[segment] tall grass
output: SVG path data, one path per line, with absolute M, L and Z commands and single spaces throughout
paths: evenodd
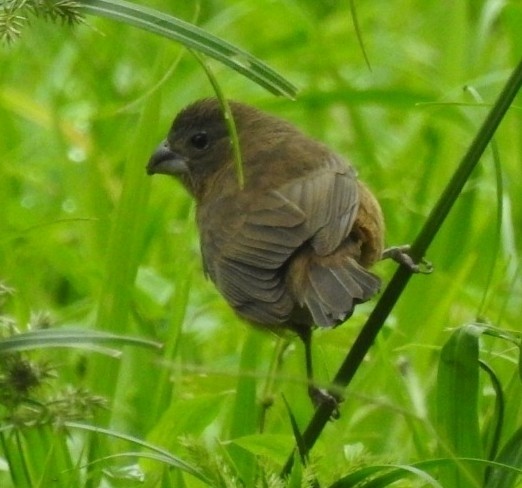
M 146 486 L 253 486 L 278 486 L 277 476 L 314 413 L 306 394 L 303 352 L 297 342 L 286 347 L 278 338 L 248 329 L 233 314 L 202 274 L 192 203 L 179 185 L 167 179 L 149 179 L 143 170 L 149 155 L 165 134 L 174 114 L 189 102 L 213 92 L 198 62 L 179 45 L 122 23 L 88 15 L 85 25 L 72 28 L 34 20 L 18 42 L 0 48 L 0 278 L 13 292 L 1 288 L 2 337 L 30 329 L 98 330 L 162 342 L 162 350 L 137 347 L 113 335 L 106 347 L 78 332 L 75 347 L 51 348 L 29 337 L 30 351 L 22 351 L 4 340 L 0 351 L 2 392 L 13 386 L 13 364 L 37 367 L 37 386 L 22 390 L 1 405 L 0 486 L 98 486 L 102 483 L 127 486 L 144 478 Z M 413 276 L 346 391 L 340 419 L 324 427 L 305 467 L 294 461 L 288 485 L 354 486 L 372 479 L 373 486 L 385 486 L 398 480 L 405 486 L 516 486 L 520 465 L 521 388 L 518 367 L 521 282 L 519 268 L 522 179 L 521 98 L 513 103 L 495 136 L 496 152 L 488 148 L 426 254 L 436 269 L 430 276 Z M 197 25 L 263 60 L 300 88 L 296 101 L 279 98 L 216 61 L 209 61 L 224 94 L 284 117 L 347 157 L 378 196 L 385 214 L 388 244 L 409 243 L 415 238 L 522 54 L 522 7 L 518 4 L 492 1 L 408 2 L 403 0 L 360 2 L 354 5 L 371 71 L 367 65 L 353 26 L 349 2 L 218 1 L 201 5 Z M 376 302 L 360 306 L 352 319 L 335 331 L 316 331 L 314 350 L 319 381 L 329 383 Z M 190 22 L 197 14 L 189 3 L 176 6 L 158 0 L 149 5 Z M 387 284 L 397 266 L 383 261 L 375 269 Z M 83 398 L 90 408 L 72 409 Z M 68 408 L 56 411 L 57 399 Z

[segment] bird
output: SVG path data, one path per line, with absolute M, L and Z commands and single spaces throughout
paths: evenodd
M 195 200 L 197 225 L 204 272 L 238 316 L 254 326 L 280 334 L 295 333 L 304 343 L 309 395 L 316 406 L 324 402 L 338 402 L 339 398 L 314 384 L 311 345 L 312 331 L 316 328 L 334 328 L 350 318 L 356 305 L 368 301 L 380 291 L 381 279 L 368 269 L 385 256 L 384 247 L 385 226 L 381 207 L 369 188 L 359 179 L 353 165 L 325 145 L 306 135 L 291 123 L 243 103 L 227 101 L 236 130 L 244 177 L 243 183 L 238 176 L 232 142 L 221 101 L 215 98 L 205 98 L 192 103 L 178 113 L 166 137 L 151 156 L 146 167 L 147 173 L 169 175 L 178 179 Z

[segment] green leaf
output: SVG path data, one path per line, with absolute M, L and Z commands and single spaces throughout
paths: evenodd
M 448 485 L 435 479 L 429 472 L 438 469 L 442 469 L 453 466 L 455 462 L 455 458 L 441 458 L 421 461 L 407 465 L 375 465 L 365 466 L 341 478 L 328 487 L 331 488 L 354 488 L 358 487 L 371 488 L 376 488 L 387 487 L 396 482 L 414 476 L 424 481 L 426 486 L 450 488 L 458 488 L 459 485 L 452 484 Z M 458 461 L 470 468 L 475 467 L 491 467 L 511 473 L 515 478 L 521 474 L 522 470 L 510 465 L 503 465 L 498 462 L 489 461 L 481 459 L 460 458 Z M 506 485 L 499 484 L 490 486 L 489 484 L 484 488 L 509 488 L 513 485 L 506 484 Z M 514 449 L 509 451 L 514 454 L 517 448 L 513 445 Z M 410 486 L 405 484 L 400 486 Z
M 193 466 L 182 459 L 173 455 L 166 450 L 133 436 L 125 434 L 112 430 L 77 422 L 66 422 L 65 424 L 68 428 L 95 433 L 129 442 L 139 447 L 150 451 L 157 456 L 155 459 L 160 459 L 164 462 L 185 472 L 205 482 L 208 481 L 198 468 Z M 151 456 L 143 456 L 147 457 Z
M 522 472 L 522 428 L 519 428 L 506 444 L 495 461 L 509 468 L 516 468 L 518 472 L 511 469 L 502 469 L 502 467 L 494 467 L 487 478 L 485 488 L 509 488 L 514 487 Z
M 231 442 L 239 446 L 257 456 L 262 456 L 269 459 L 278 464 L 283 464 L 285 460 L 288 450 L 292 448 L 294 440 L 292 436 L 280 434 L 252 434 L 254 435 L 245 436 L 234 439 Z
M 147 7 L 126 2 L 122 0 L 79 0 L 82 10 L 95 15 L 112 19 L 149 31 L 179 42 L 187 47 L 208 55 L 252 80 L 272 93 L 294 98 L 297 92 L 297 88 L 267 65 L 248 53 L 223 40 L 218 38 L 198 27 L 179 19 Z
M 175 398 L 165 410 L 160 418 L 156 422 L 154 428 L 148 433 L 148 439 L 155 444 L 170 448 L 174 448 L 179 437 L 189 432 L 195 436 L 200 436 L 204 429 L 213 422 L 219 413 L 227 396 L 205 395 L 201 394 L 195 398 Z
M 50 425 L 40 425 L 35 427 L 20 429 L 12 429 L 10 433 L 2 433 L 2 445 L 15 486 L 54 486 L 58 487 L 73 486 L 79 486 L 78 471 L 74 469 L 69 448 L 67 444 L 67 436 L 65 430 L 56 428 Z
M 85 329 L 63 328 L 52 328 L 50 329 L 41 329 L 14 335 L 0 340 L 0 354 L 33 349 L 56 347 L 70 347 L 94 350 L 98 352 L 102 352 L 111 355 L 119 355 L 120 351 L 106 347 L 102 347 L 109 345 L 117 347 L 122 347 L 126 345 L 131 345 L 158 349 L 162 347 L 160 343 L 145 339 Z
M 0 445 L 2 448 L 2 456 L 4 457 L 8 467 L 10 476 L 14 486 L 31 486 L 32 482 L 31 481 L 30 472 L 27 459 L 22 448 L 21 436 L 19 431 L 15 430 L 12 432 L 5 432 L 0 430 Z
M 285 396 L 283 394 L 283 398 L 286 410 L 288 414 L 293 433 L 300 458 L 303 465 L 307 463 L 308 457 L 304 440 L 296 418 Z
M 447 461 L 443 460 L 431 460 L 413 465 L 376 465 L 363 467 L 348 475 L 340 479 L 328 488 L 350 488 L 360 486 L 375 488 L 388 486 L 397 481 L 405 479 L 414 475 L 424 481 L 426 485 L 438 488 L 443 487 L 434 478 L 423 470 L 423 468 L 432 468 L 436 466 L 442 465 Z M 378 474 L 383 472 L 385 474 Z
M 256 394 L 257 379 L 254 373 L 258 367 L 260 333 L 255 330 L 249 330 L 241 354 L 239 373 L 234 404 L 232 412 L 232 422 L 230 430 L 230 437 L 235 438 L 255 433 L 257 429 L 257 424 L 259 417 L 259 411 Z M 253 482 L 256 468 L 255 456 L 237 445 L 231 444 L 228 451 L 234 463 L 243 482 L 248 486 Z
M 483 471 L 479 466 L 468 467 L 461 464 L 456 458 L 483 458 L 483 452 L 479 429 L 478 399 L 479 381 L 479 337 L 485 328 L 472 324 L 456 329 L 441 351 L 437 380 L 437 418 L 440 448 L 443 453 L 455 457 L 455 465 L 441 470 L 441 478 L 444 486 L 460 487 L 479 486 Z
M 519 352 L 518 363 L 518 369 L 519 379 L 522 380 L 522 343 L 519 343 L 518 348 Z
M 124 169 L 121 193 L 113 214 L 105 255 L 106 260 L 102 288 L 99 296 L 96 323 L 96 329 L 110 331 L 114 333 L 122 333 L 129 330 L 129 322 L 133 311 L 134 287 L 145 238 L 144 230 L 147 226 L 147 204 L 150 188 L 150 181 L 144 177 L 143 164 L 150 156 L 150 149 L 157 143 L 154 129 L 157 124 L 162 92 L 156 90 L 145 102 L 139 118 L 129 135 L 129 143 L 126 149 L 126 163 Z M 119 369 L 113 367 L 110 374 L 104 374 L 110 366 L 106 358 L 97 357 L 89 371 L 89 382 L 101 394 L 109 396 L 115 390 L 118 380 Z

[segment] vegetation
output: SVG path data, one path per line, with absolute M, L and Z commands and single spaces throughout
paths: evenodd
M 513 98 L 522 83 L 522 4 L 495 0 L 334 2 L 322 1 L 217 0 L 200 4 L 154 0 L 143 7 L 118 0 L 67 1 L 7 0 L 0 4 L 0 401 L 0 486 L 295 487 L 381 487 L 508 488 L 522 486 L 522 395 L 520 354 L 522 178 L 522 102 Z M 375 270 L 383 279 L 383 294 L 358 308 L 352 318 L 336 330 L 315 332 L 314 351 L 319 381 L 346 385 L 340 419 L 330 422 L 327 408 L 314 413 L 306 393 L 302 345 L 245 327 L 202 275 L 192 201 L 178 183 L 145 175 L 145 163 L 179 109 L 192 101 L 212 94 L 216 86 L 225 95 L 284 117 L 347 157 L 379 198 L 386 216 L 388 245 L 412 243 L 415 257 L 425 256 L 435 267 L 432 274 L 411 276 L 392 262 L 380 262 Z

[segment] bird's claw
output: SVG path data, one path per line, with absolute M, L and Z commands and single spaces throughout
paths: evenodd
M 391 247 L 385 250 L 382 255 L 382 259 L 391 259 L 398 263 L 407 267 L 412 273 L 430 274 L 433 270 L 433 264 L 424 258 L 421 259 L 419 263 L 415 263 L 410 254 L 411 249 L 409 245 L 404 245 L 402 246 L 397 246 Z
M 316 409 L 326 404 L 332 409 L 331 420 L 337 420 L 340 416 L 339 405 L 344 399 L 340 396 L 336 395 L 324 388 L 319 388 L 315 386 L 309 386 L 308 391 L 311 400 Z

